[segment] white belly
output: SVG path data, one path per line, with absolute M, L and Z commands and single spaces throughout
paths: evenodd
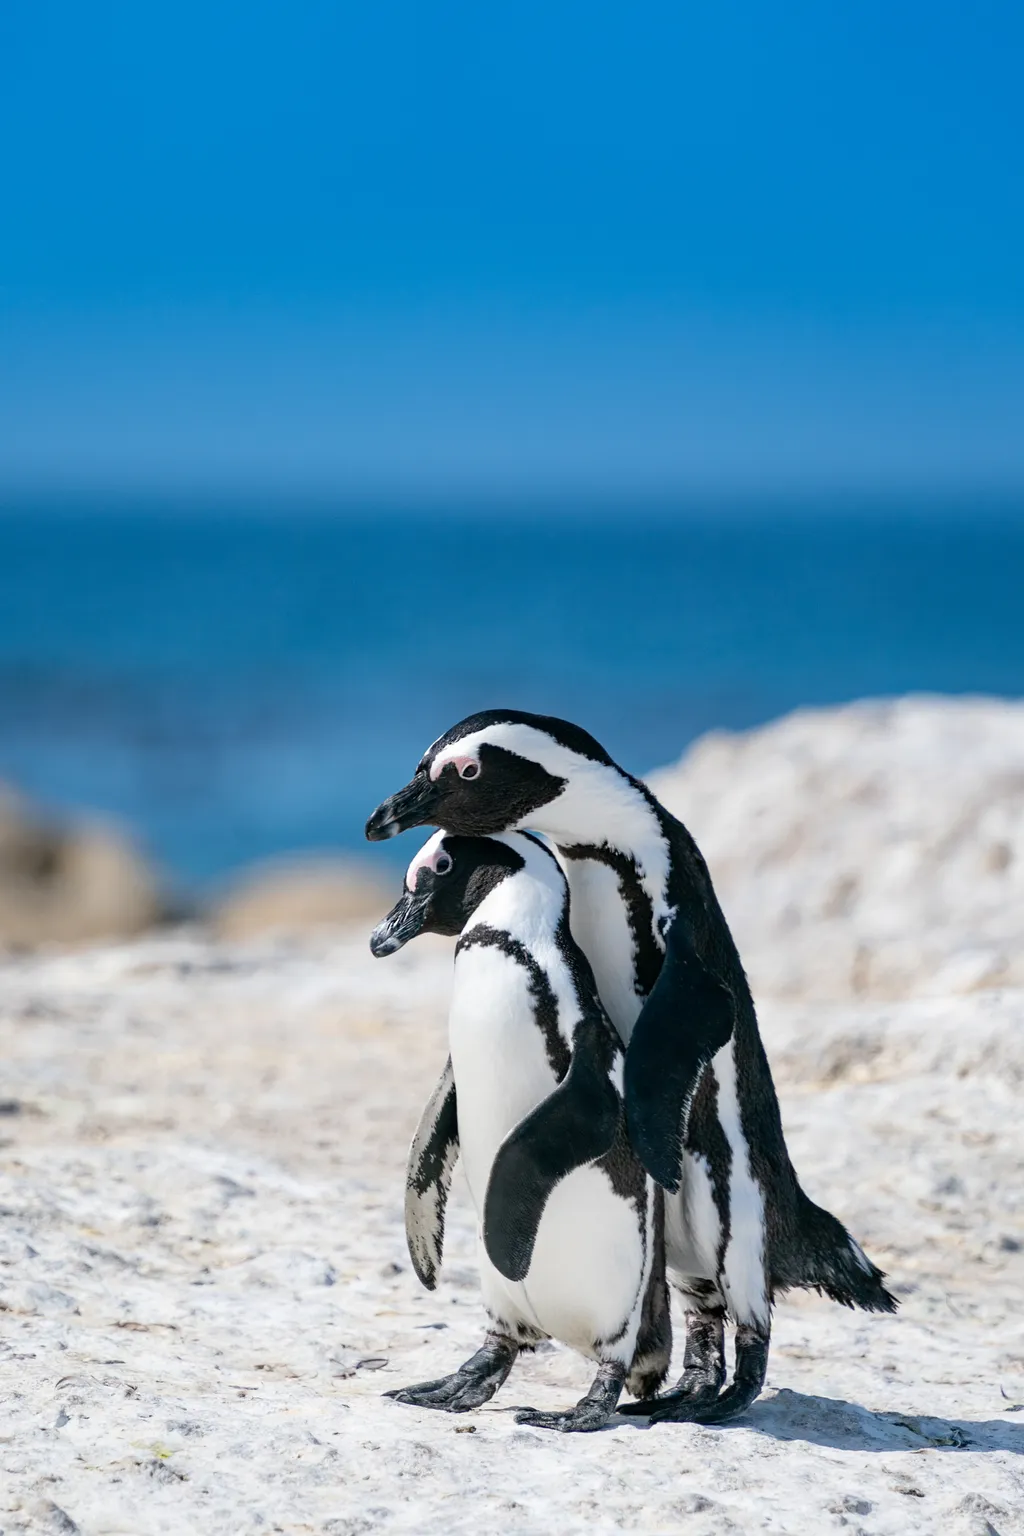
M 633 986 L 635 959 L 633 941 L 616 874 L 608 865 L 590 859 L 563 859 L 562 864 L 570 889 L 570 926 L 573 936 L 591 964 L 602 1001 L 624 1043 L 628 1041 L 642 1004 Z
M 495 947 L 473 946 L 458 955 L 449 1024 L 451 1056 L 457 1094 L 460 1147 L 464 1170 L 478 1214 L 482 1213 L 489 1175 L 496 1151 L 509 1132 L 554 1090 L 557 1080 L 547 1056 L 543 1035 L 536 1025 L 527 976 L 522 967 Z
M 480 1241 L 481 1284 L 485 1302 L 497 1316 L 520 1318 L 592 1359 L 597 1357 L 596 1345 L 602 1343 L 601 1358 L 619 1358 L 628 1367 L 634 1354 L 653 1236 L 649 1219 L 646 1232 L 632 1204 L 616 1196 L 606 1175 L 593 1165 L 575 1170 L 554 1189 L 542 1216 L 529 1273 L 522 1283 L 509 1282 L 493 1268 Z
M 632 1360 L 651 1243 L 632 1204 L 616 1195 L 607 1176 L 595 1166 L 584 1166 L 556 1185 L 541 1219 L 529 1273 L 523 1283 L 510 1282 L 493 1268 L 480 1241 L 481 1286 L 485 1303 L 496 1317 L 525 1322 L 593 1358 L 596 1343 L 625 1333 L 612 1353 L 628 1364 Z M 555 1089 L 556 1079 L 537 1025 L 525 971 L 497 948 L 470 947 L 458 956 L 450 1022 L 450 1045 L 458 1104 L 460 1149 L 470 1193 L 480 1222 L 490 1173 L 497 1149 L 511 1130 Z

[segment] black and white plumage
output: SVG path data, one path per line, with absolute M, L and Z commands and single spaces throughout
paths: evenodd
M 674 1393 L 625 1411 L 649 1411 L 652 1417 L 717 1422 L 737 1415 L 759 1394 L 766 1370 L 772 1300 L 790 1287 L 815 1288 L 844 1304 L 884 1312 L 896 1308 L 879 1272 L 838 1220 L 804 1195 L 787 1154 L 777 1100 L 747 981 L 703 858 L 691 836 L 642 783 L 620 768 L 588 733 L 566 721 L 510 710 L 493 710 L 464 719 L 428 748 L 411 782 L 379 807 L 366 826 L 370 840 L 383 839 L 415 825 L 443 824 L 456 832 L 483 834 L 529 826 L 552 840 L 570 885 L 572 933 L 591 962 L 603 1002 L 627 1048 L 625 1075 L 626 1112 L 631 1142 L 649 1172 L 672 1194 L 666 1205 L 666 1261 L 689 1317 L 684 1374 Z M 737 1363 L 733 1383 L 724 1391 L 724 1318 L 736 1322 Z
M 657 1389 L 670 1363 L 671 1336 L 664 1268 L 663 1196 L 629 1147 L 623 1110 L 621 1041 L 600 1002 L 591 968 L 570 934 L 568 884 L 550 849 L 523 833 L 489 839 L 436 833 L 410 864 L 403 896 L 370 937 L 374 954 L 390 954 L 421 931 L 458 934 L 449 1025 L 450 1058 L 412 1141 L 407 1188 L 407 1232 L 414 1268 L 432 1290 L 440 1268 L 445 1206 L 454 1163 L 459 1153 L 480 1222 L 480 1287 L 491 1326 L 483 1348 L 452 1376 L 390 1394 L 405 1402 L 457 1412 L 481 1405 L 502 1385 L 520 1349 L 552 1336 L 598 1362 L 598 1374 L 587 1397 L 565 1414 L 520 1410 L 519 1421 L 560 1430 L 594 1430 L 608 1422 L 624 1385 L 639 1396 Z

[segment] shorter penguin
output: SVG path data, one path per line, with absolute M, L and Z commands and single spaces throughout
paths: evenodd
M 440 830 L 409 865 L 402 897 L 370 937 L 374 955 L 389 955 L 422 931 L 458 936 L 449 1024 L 450 1061 L 421 1119 L 410 1153 L 406 1211 L 410 1253 L 419 1278 L 433 1290 L 441 1258 L 444 1206 L 459 1149 L 478 1219 L 481 1290 L 490 1325 L 483 1347 L 452 1375 L 387 1394 L 400 1402 L 457 1412 L 478 1408 L 501 1388 L 519 1352 L 551 1336 L 599 1363 L 591 1390 L 573 1409 L 558 1413 L 518 1409 L 517 1422 L 563 1431 L 597 1431 L 612 1417 L 624 1385 L 637 1398 L 656 1391 L 667 1370 L 672 1341 L 664 1265 L 663 1196 L 630 1149 L 625 1129 L 622 1092 L 623 1047 L 600 1001 L 589 963 L 570 935 L 567 881 L 554 857 L 538 839 L 518 832 L 490 838 L 448 835 Z

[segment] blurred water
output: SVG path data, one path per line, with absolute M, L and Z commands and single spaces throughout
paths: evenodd
M 581 516 L 493 511 L 479 517 L 377 512 L 363 516 L 207 514 L 146 515 L 7 512 L 0 520 L 0 774 L 58 806 L 98 808 L 127 820 L 182 883 L 206 882 L 242 862 L 290 848 L 362 847 L 362 821 L 377 800 L 406 779 L 425 745 L 472 709 L 504 704 L 566 715 L 589 727 L 619 760 L 638 772 L 672 759 L 701 730 L 757 724 L 794 706 L 917 689 L 1024 694 L 1024 514 L 969 505 L 932 512 L 895 503 L 866 510 L 817 508 Z M 414 841 L 407 837 L 383 853 L 404 862 Z

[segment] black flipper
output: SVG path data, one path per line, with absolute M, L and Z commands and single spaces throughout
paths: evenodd
M 686 1111 L 704 1067 L 731 1038 L 734 1020 L 734 999 L 728 987 L 711 972 L 697 954 L 682 923 L 676 921 L 669 930 L 664 962 L 657 980 L 638 1017 L 627 1048 L 625 1068 L 626 1117 L 630 1141 L 641 1162 L 654 1179 L 670 1192 L 678 1189 L 681 1176 Z
M 411 1145 L 408 1159 L 405 1207 L 406 1236 L 413 1267 L 422 1284 L 430 1291 L 436 1287 L 442 1257 L 446 1207 L 451 1180 L 459 1150 L 456 1091 L 450 1056 L 440 1078 L 423 1112 Z
M 571 1171 L 609 1152 L 621 1123 L 622 1101 L 608 1074 L 615 1048 L 609 1037 L 610 1027 L 596 1015 L 583 1018 L 575 1030 L 570 1068 L 557 1088 L 504 1139 L 492 1166 L 484 1207 L 484 1244 L 493 1265 L 508 1279 L 521 1282 L 528 1274 L 542 1212 L 553 1189 Z

